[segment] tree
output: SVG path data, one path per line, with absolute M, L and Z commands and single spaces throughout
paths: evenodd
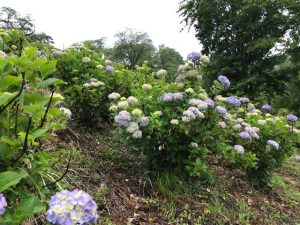
M 289 33 L 299 33 L 300 25 L 299 15 L 300 13 L 300 4 L 299 0 L 244 0 L 240 1 L 234 0 L 183 0 L 179 8 L 179 12 L 186 24 L 195 28 L 197 37 L 203 45 L 203 53 L 210 55 L 211 62 L 206 69 L 206 77 L 208 77 L 208 83 L 221 73 L 225 74 L 236 84 L 235 92 L 241 91 L 250 97 L 254 97 L 263 93 L 268 94 L 269 100 L 278 91 L 278 87 L 283 87 L 282 82 L 278 77 L 271 73 L 274 66 L 281 62 L 282 56 L 275 51 L 273 47 L 280 45 L 286 48 L 288 43 L 285 38 Z M 271 80 L 273 85 L 265 85 Z
M 146 60 L 150 60 L 154 54 L 155 48 L 152 43 L 152 41 L 147 33 L 135 31 L 131 29 L 126 30 L 118 33 L 114 36 L 118 39 L 117 40 L 114 45 L 113 58 L 116 61 L 124 64 L 130 69 L 134 69 L 136 65 L 140 65 Z
M 178 65 L 182 64 L 183 63 L 183 59 L 181 55 L 175 49 L 167 47 L 165 45 L 161 45 L 160 44 L 159 49 L 156 53 L 151 63 L 158 69 L 163 69 L 167 71 L 168 72 L 168 76 L 167 77 L 169 81 L 174 80 L 177 75 L 177 71 Z
M 35 33 L 35 28 L 31 18 L 29 15 L 24 16 L 20 16 L 15 10 L 9 7 L 2 7 L 0 11 L 0 27 L 4 29 L 10 29 L 8 30 L 17 29 L 24 31 L 27 36 L 31 35 Z
M 39 33 L 34 33 L 31 35 L 30 35 L 29 39 L 34 42 L 40 42 L 48 44 L 54 44 L 53 38 L 50 36 L 43 32 Z
M 104 39 L 103 37 L 98 39 L 92 40 L 87 40 L 83 42 L 84 46 L 85 46 L 90 49 L 97 52 L 102 52 L 105 48 L 105 37 Z

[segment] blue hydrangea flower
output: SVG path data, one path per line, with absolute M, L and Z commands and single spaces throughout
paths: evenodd
M 74 190 L 72 191 L 64 190 L 57 193 L 51 197 L 49 204 L 49 208 L 46 213 L 46 218 L 51 224 L 62 225 L 69 225 L 78 224 L 82 225 L 91 224 L 95 223 L 98 217 L 97 210 L 97 204 L 93 200 L 91 196 L 85 192 L 80 190 Z
M 126 111 L 121 111 L 117 116 L 116 115 L 114 119 L 115 121 L 118 125 L 128 128 L 127 127 L 130 125 L 131 119 L 130 113 Z
M 269 111 L 271 111 L 272 107 L 270 105 L 266 104 L 262 106 L 262 110 Z
M 187 59 L 193 62 L 199 61 L 202 55 L 200 52 L 192 52 L 188 54 Z
M 286 116 L 287 120 L 291 122 L 296 122 L 298 119 L 298 117 L 292 114 L 290 114 Z
M 241 145 L 234 145 L 234 149 L 236 150 L 238 154 L 244 154 L 245 150 L 243 146 Z
M 241 101 L 233 96 L 228 97 L 226 98 L 226 102 L 236 107 L 240 107 L 241 103 Z
M 6 200 L 3 194 L 4 193 L 0 193 L 0 215 L 3 215 L 4 214 L 6 210 L 7 204 Z
M 206 99 L 203 101 L 207 103 L 209 108 L 213 108 L 214 106 L 214 101 L 211 99 Z
M 269 140 L 268 139 L 267 144 L 271 146 L 275 149 L 278 150 L 279 149 L 279 145 L 276 141 L 272 140 Z
M 217 106 L 216 105 L 215 109 L 219 114 L 223 115 L 223 116 L 227 114 L 227 109 L 225 107 Z
M 182 101 L 186 99 L 186 96 L 184 92 L 177 92 L 173 93 L 169 92 L 164 94 L 161 96 L 162 101 L 165 102 L 178 101 Z
M 223 75 L 219 75 L 218 78 L 218 80 L 224 87 L 226 89 L 230 87 L 230 83 L 229 79 L 225 76 Z
M 147 126 L 149 124 L 150 120 L 150 118 L 148 117 L 140 117 L 140 119 L 139 117 L 137 121 L 140 126 Z
M 107 65 L 106 68 L 106 72 L 108 73 L 112 73 L 114 71 L 114 67 L 110 65 Z
M 166 93 L 161 96 L 162 101 L 165 102 L 169 102 L 173 100 L 173 94 L 170 92 Z
M 242 131 L 244 132 L 240 132 L 239 136 L 240 134 L 240 138 L 241 137 L 244 139 L 249 141 L 253 139 L 252 138 L 251 136 L 248 132 Z

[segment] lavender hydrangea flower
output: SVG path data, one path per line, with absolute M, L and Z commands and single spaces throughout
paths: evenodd
M 269 140 L 268 139 L 267 144 L 271 146 L 275 149 L 278 150 L 279 149 L 279 145 L 276 141 L 272 140 Z
M 199 61 L 202 55 L 200 52 L 192 52 L 188 54 L 187 59 L 193 62 Z
M 106 68 L 106 72 L 108 73 L 112 73 L 114 71 L 114 67 L 110 65 L 107 65 Z
M 213 108 L 214 106 L 214 101 L 211 99 L 206 99 L 203 101 L 207 103 L 209 108 Z
M 204 114 L 201 112 L 200 112 L 198 108 L 194 107 L 190 107 L 186 110 L 192 112 L 194 114 L 196 118 L 202 118 L 203 119 L 204 118 Z
M 291 122 L 296 122 L 298 119 L 298 117 L 292 114 L 290 114 L 286 116 L 287 120 Z
M 46 213 L 46 218 L 51 224 L 62 225 L 67 225 L 78 224 L 83 225 L 88 224 L 92 224 L 96 222 L 98 217 L 97 210 L 97 204 L 93 200 L 91 196 L 85 192 L 80 190 L 74 190 L 72 191 L 64 190 L 57 193 L 51 197 L 49 204 L 49 208 Z
M 131 119 L 130 113 L 126 111 L 123 111 L 119 112 L 119 114 L 117 116 L 116 115 L 114 119 L 117 124 L 126 128 L 130 125 Z
M 6 210 L 7 204 L 6 200 L 3 194 L 4 193 L 0 193 L 0 215 L 3 215 L 4 214 Z
M 199 99 L 198 99 L 193 98 L 189 100 L 188 104 L 194 106 L 198 106 L 202 101 Z
M 226 89 L 230 87 L 230 83 L 229 79 L 225 76 L 223 75 L 219 75 L 218 78 L 218 80 L 224 87 Z
M 110 60 L 105 60 L 105 64 L 108 65 L 112 66 L 110 65 L 112 65 L 112 61 Z
M 270 105 L 266 104 L 262 106 L 262 110 L 268 111 L 272 111 L 270 110 L 272 109 Z
M 219 114 L 223 115 L 223 116 L 227 114 L 227 109 L 225 107 L 217 106 L 216 105 L 215 109 Z
M 240 107 L 241 103 L 241 101 L 233 96 L 228 97 L 226 98 L 226 102 L 236 107 Z
M 234 145 L 234 149 L 236 150 L 238 154 L 244 154 L 245 149 L 244 148 L 242 145 Z
M 240 132 L 239 136 L 240 134 L 240 138 L 241 137 L 244 139 L 249 141 L 253 139 L 252 138 L 251 136 L 248 132 L 242 131 L 244 132 Z
M 62 56 L 63 52 L 61 51 L 57 51 L 59 50 L 55 51 L 52 53 L 52 55 L 54 58 L 58 58 Z
M 182 101 L 186 99 L 186 96 L 184 92 L 177 92 L 173 93 L 173 100 L 178 101 Z
M 173 94 L 169 92 L 164 94 L 161 96 L 162 101 L 165 102 L 169 102 L 173 100 Z
M 150 121 L 150 118 L 148 117 L 140 117 L 140 119 L 139 117 L 137 121 L 140 126 L 144 126 L 144 127 L 148 125 Z
M 249 103 L 250 102 L 249 98 L 243 97 L 239 98 L 240 102 L 243 103 Z
M 177 83 L 183 82 L 185 78 L 184 77 L 183 75 L 178 75 L 175 80 L 176 84 Z

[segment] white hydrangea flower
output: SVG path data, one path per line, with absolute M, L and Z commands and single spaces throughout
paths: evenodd
M 118 110 L 118 106 L 116 105 L 112 105 L 111 107 L 110 105 L 109 111 L 113 111 L 114 112 Z
M 64 113 L 68 118 L 69 120 L 71 118 L 72 114 L 70 110 L 64 107 L 60 107 L 60 109 L 59 107 L 60 111 Z
M 243 146 L 239 145 L 234 145 L 234 149 L 236 150 L 238 154 L 244 154 L 245 149 L 244 148 Z
M 259 125 L 264 125 L 268 122 L 265 120 L 259 120 L 257 121 Z
M 223 128 L 226 128 L 226 123 L 223 121 L 219 121 L 218 124 L 220 126 Z
M 203 110 L 207 109 L 208 108 L 208 104 L 205 102 L 202 101 L 197 105 L 198 109 Z
M 132 136 L 134 137 L 132 138 L 139 139 L 137 138 L 142 138 L 142 131 L 140 130 L 138 130 L 134 132 Z
M 82 60 L 83 63 L 88 63 L 92 60 L 88 57 L 83 57 Z
M 105 60 L 105 64 L 108 65 L 112 65 L 112 61 L 110 60 Z
M 194 89 L 190 88 L 188 88 L 184 91 L 187 93 L 193 94 L 195 92 Z
M 140 117 L 142 114 L 142 110 L 138 109 L 134 109 L 132 112 L 132 115 Z
M 6 53 L 0 50 L 0 58 L 6 58 L 7 57 Z
M 198 147 L 198 144 L 194 142 L 191 142 L 191 147 L 196 148 Z
M 88 88 L 92 87 L 91 86 L 91 84 L 89 83 L 85 83 L 84 82 L 83 87 Z
M 147 90 L 148 90 L 152 89 L 152 85 L 150 84 L 145 83 L 145 84 L 142 85 L 142 89 Z
M 191 121 L 190 117 L 184 116 L 183 118 L 182 116 L 182 121 L 186 123 L 187 123 Z
M 133 96 L 129 96 L 127 99 L 127 101 L 129 104 L 133 104 L 134 105 L 138 103 L 138 99 Z
M 100 64 L 98 64 L 97 66 L 96 64 L 96 68 L 100 69 L 105 68 Z
M 122 96 L 118 93 L 114 92 L 110 94 L 109 93 L 108 98 L 111 100 L 115 100 L 120 98 Z
M 117 108 L 123 109 L 127 109 L 129 105 L 127 101 L 120 101 L 121 102 L 118 102 L 117 106 L 119 107 Z
M 162 111 L 155 111 L 153 114 L 158 117 L 162 116 L 163 115 Z
M 204 63 L 208 63 L 210 60 L 208 56 L 206 55 L 202 55 L 200 59 L 200 61 Z
M 167 71 L 163 69 L 159 70 L 157 73 L 157 77 L 165 77 L 167 75 Z
M 239 130 L 243 127 L 239 124 L 235 124 L 233 127 L 234 130 Z
M 175 119 L 173 119 L 169 122 L 174 125 L 178 125 L 179 124 L 179 120 Z
M 139 128 L 138 123 L 134 122 L 130 122 L 130 124 L 126 130 L 126 131 L 130 133 L 134 133 L 135 131 L 139 130 Z

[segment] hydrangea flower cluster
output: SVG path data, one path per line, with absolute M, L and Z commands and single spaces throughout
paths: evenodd
M 288 121 L 292 122 L 296 122 L 298 119 L 298 117 L 292 114 L 288 114 L 286 117 Z
M 200 61 L 204 63 L 208 63 L 210 60 L 208 56 L 206 55 L 202 55 L 200 59 Z
M 159 69 L 161 70 L 157 71 L 157 77 L 162 78 L 166 76 L 167 75 L 167 71 L 163 69 Z
M 99 64 L 97 65 L 96 66 L 97 69 L 102 69 L 103 67 L 103 65 Z
M 147 90 L 148 90 L 152 89 L 152 85 L 150 84 L 145 83 L 145 84 L 142 85 L 142 89 Z
M 71 110 L 64 107 L 61 107 L 59 108 L 61 112 L 62 112 L 66 115 L 68 119 L 70 119 L 72 115 L 72 112 L 70 111 Z
M 138 99 L 133 96 L 129 96 L 127 99 L 128 104 L 130 104 L 134 105 L 138 103 Z
M 268 140 L 267 143 L 267 144 L 277 150 L 279 150 L 279 145 L 276 141 L 272 140 Z
M 49 208 L 46 213 L 46 217 L 49 222 L 53 224 L 62 225 L 69 225 L 78 224 L 82 225 L 91 224 L 95 223 L 99 217 L 97 213 L 97 204 L 93 200 L 91 196 L 85 192 L 80 190 L 74 190 L 72 191 L 64 190 L 57 193 L 51 197 L 49 204 Z
M 58 50 L 57 50 L 53 52 L 52 55 L 54 58 L 58 58 L 62 56 L 63 52 Z
M 110 60 L 105 60 L 105 64 L 108 65 L 112 66 L 110 65 L 112 65 L 112 61 Z
M 214 101 L 211 99 L 205 99 L 204 102 L 207 103 L 207 104 L 209 108 L 213 108 L 214 106 Z
M 226 102 L 236 107 L 240 107 L 241 103 L 241 101 L 233 96 L 229 96 L 231 97 L 227 97 L 226 101 L 228 101 Z
M 197 118 L 199 118 L 204 119 L 205 117 L 203 113 L 199 111 L 199 109 L 195 107 L 190 107 L 185 111 L 183 113 L 182 121 L 186 123 L 196 119 Z
M 266 104 L 262 106 L 262 110 L 267 111 L 271 111 L 272 109 L 270 105 Z
M 115 100 L 120 98 L 122 96 L 118 93 L 114 92 L 110 94 L 109 93 L 108 98 L 111 100 Z
M 240 97 L 242 98 L 239 98 L 239 101 L 242 103 L 249 103 L 250 102 L 249 98 L 244 97 Z
M 83 84 L 83 87 L 87 88 L 94 87 L 105 86 L 105 83 L 102 82 L 97 80 L 96 78 L 91 78 L 89 83 L 87 83 Z
M 129 112 L 125 111 L 120 111 L 116 117 L 115 115 L 114 121 L 120 126 L 122 126 L 126 128 L 129 127 L 131 121 L 131 117 Z
M 240 134 L 240 138 L 241 137 L 245 140 L 249 141 L 253 140 L 252 139 L 251 135 L 247 132 L 243 131 L 244 132 L 240 132 L 239 136 Z
M 7 57 L 6 53 L 0 50 L 0 58 L 6 58 Z
M 180 73 L 185 71 L 187 67 L 187 65 L 179 65 L 178 68 L 178 72 Z
M 234 145 L 234 149 L 236 150 L 238 154 L 244 154 L 245 150 L 243 146 L 241 145 Z
M 183 75 L 178 75 L 175 80 L 175 83 L 179 83 L 183 82 L 185 78 L 184 77 Z
M 111 73 L 114 72 L 114 67 L 110 65 L 107 65 L 106 67 L 106 71 L 107 73 Z
M 225 76 L 223 75 L 219 75 L 218 78 L 218 80 L 224 87 L 226 89 L 230 87 L 230 83 L 229 79 Z
M 3 194 L 4 193 L 0 193 L 0 216 L 4 214 L 6 210 L 7 204 L 6 200 Z
M 188 54 L 187 59 L 193 62 L 199 61 L 202 55 L 200 52 L 192 52 Z
M 88 63 L 92 60 L 88 57 L 83 57 L 82 59 L 82 63 Z
M 217 112 L 221 115 L 225 116 L 227 113 L 227 109 L 224 107 L 220 106 L 216 106 L 215 108 L 216 112 Z
M 186 99 L 186 96 L 184 92 L 177 92 L 173 93 L 170 92 L 166 93 L 161 96 L 161 100 L 164 102 L 178 101 L 182 101 Z

